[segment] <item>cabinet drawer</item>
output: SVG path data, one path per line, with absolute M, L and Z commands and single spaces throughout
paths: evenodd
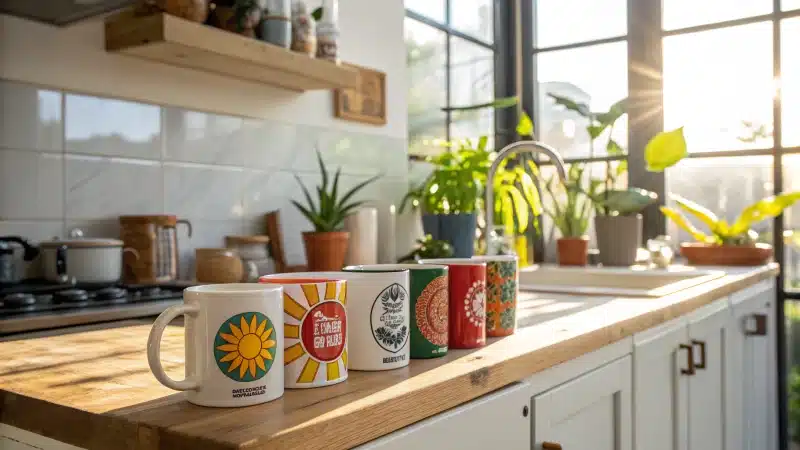
M 527 410 L 529 401 L 528 392 L 529 388 L 526 383 L 516 383 L 510 386 L 489 394 L 373 441 L 357 448 L 361 449 L 400 450 L 413 449 L 436 449 L 485 450 L 499 445 L 504 450 L 530 450 L 530 414 Z

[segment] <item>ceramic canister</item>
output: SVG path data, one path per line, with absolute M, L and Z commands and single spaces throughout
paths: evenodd
M 410 318 L 409 311 L 409 270 L 394 269 L 383 272 L 314 272 L 279 274 L 264 276 L 260 280 L 309 278 L 342 279 L 347 280 L 346 309 L 348 319 L 347 328 L 348 352 L 347 363 L 350 370 L 374 371 L 387 370 L 407 366 L 410 358 L 409 339 Z
M 448 344 L 448 267 L 443 265 L 401 264 L 378 264 L 345 267 L 344 271 L 358 271 L 369 272 L 400 269 L 409 269 L 410 287 L 410 355 L 412 359 L 421 359 L 439 357 L 447 354 Z
M 450 259 L 438 259 L 420 260 L 421 264 L 429 264 L 446 265 L 449 269 L 449 280 L 448 284 L 449 294 L 449 348 L 462 348 L 460 349 L 483 347 L 486 342 L 486 263 L 466 258 L 454 258 Z
M 345 309 L 347 290 L 346 281 L 342 280 L 317 278 L 309 279 L 291 279 L 274 278 L 262 279 L 260 283 L 283 286 L 284 329 L 284 382 L 286 388 L 314 388 L 338 383 L 347 379 L 347 315 Z
M 487 337 L 494 337 L 507 336 L 514 333 L 516 322 L 516 309 L 518 294 L 518 259 L 516 255 L 496 255 L 492 256 L 473 256 L 473 260 L 487 263 L 486 294 L 487 303 L 486 314 L 486 331 Z

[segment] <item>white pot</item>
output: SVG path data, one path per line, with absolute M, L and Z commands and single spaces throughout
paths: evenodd
M 63 282 L 74 281 L 82 283 L 114 283 L 120 280 L 122 272 L 123 241 L 114 239 L 82 238 L 49 241 L 40 243 L 44 275 L 48 281 Z M 131 248 L 125 251 L 133 251 Z

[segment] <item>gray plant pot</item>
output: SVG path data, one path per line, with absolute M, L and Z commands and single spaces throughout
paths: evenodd
M 635 264 L 637 251 L 642 242 L 642 216 L 639 214 L 631 216 L 595 216 L 595 230 L 600 262 L 605 266 L 629 266 Z

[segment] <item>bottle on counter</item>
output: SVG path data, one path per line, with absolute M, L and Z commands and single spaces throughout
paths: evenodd
M 291 18 L 292 14 L 290 0 L 267 0 L 264 10 L 263 19 L 260 25 L 260 36 L 261 40 L 287 49 L 290 47 L 292 39 L 292 29 Z
M 338 55 L 338 41 L 339 37 L 338 18 L 338 0 L 324 0 L 323 5 L 323 15 L 317 26 L 316 34 L 317 38 L 317 49 L 316 58 L 332 61 L 338 64 L 339 60 Z
M 314 19 L 308 10 L 306 3 L 301 0 L 295 0 L 292 5 L 292 42 L 291 47 L 292 51 L 309 55 L 310 57 L 314 57 L 316 53 L 316 24 Z

